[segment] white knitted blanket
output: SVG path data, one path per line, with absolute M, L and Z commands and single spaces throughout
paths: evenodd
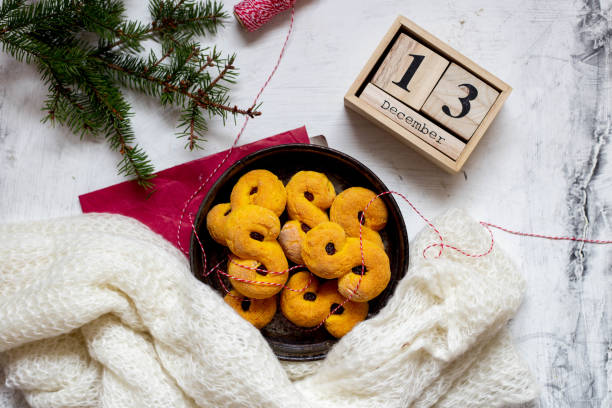
M 375 317 L 364 322 L 337 343 L 323 362 L 280 364 L 259 332 L 227 306 L 219 295 L 193 277 L 183 254 L 139 222 L 119 216 L 95 214 L 41 222 L 0 226 L 0 359 L 6 388 L 0 392 L 0 407 L 27 406 L 44 408 L 67 407 L 283 407 L 498 407 L 530 400 L 536 396 L 532 378 L 511 345 L 504 327 L 518 308 L 525 284 L 507 256 L 498 248 L 482 259 L 469 258 L 447 249 L 440 258 L 422 258 L 421 250 L 436 239 L 431 231 L 425 230 L 411 243 L 411 267 L 386 307 Z M 481 226 L 461 212 L 453 209 L 434 221 L 448 241 L 474 253 L 488 249 L 490 237 Z

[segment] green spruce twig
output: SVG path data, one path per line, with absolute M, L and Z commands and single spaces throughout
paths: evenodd
M 124 98 L 121 87 L 126 87 L 160 99 L 161 104 L 177 106 L 181 111 L 178 126 L 178 136 L 186 140 L 185 148 L 199 149 L 211 118 L 217 116 L 225 122 L 229 116 L 246 115 L 254 117 L 259 115 L 258 106 L 243 108 L 230 104 L 228 86 L 236 79 L 235 54 L 225 57 L 215 48 L 203 47 L 192 39 L 197 36 L 215 33 L 227 18 L 221 3 L 211 0 L 150 0 L 151 23 L 127 20 L 124 15 L 125 9 L 122 0 L 43 0 L 30 4 L 22 0 L 4 0 L 0 6 L 0 42 L 2 49 L 18 60 L 35 64 L 49 90 L 43 108 L 46 113 L 43 122 L 58 123 L 67 127 L 80 137 L 102 135 L 108 140 L 110 147 L 122 156 L 118 169 L 119 173 L 128 177 L 134 177 L 141 186 L 151 189 L 154 168 L 145 152 L 138 146 L 131 124 L 132 108 Z M 145 57 L 143 42 L 153 40 L 161 44 L 162 52 L 158 55 L 152 51 Z

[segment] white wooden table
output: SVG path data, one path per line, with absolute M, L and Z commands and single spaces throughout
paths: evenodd
M 306 124 L 310 135 L 325 134 L 331 145 L 359 159 L 377 173 L 390 188 L 404 193 L 429 217 L 451 207 L 465 207 L 477 220 L 485 220 L 525 231 L 607 238 L 612 238 L 612 52 L 612 0 L 526 0 L 509 2 L 426 0 L 300 0 L 297 7 L 295 29 L 280 69 L 263 97 L 263 116 L 252 121 L 243 137 L 244 143 Z M 515 90 L 461 173 L 450 177 L 405 146 L 342 106 L 344 93 L 397 15 L 402 13 L 513 86 Z M 496 241 L 512 255 L 529 283 L 524 303 L 510 327 L 516 343 L 542 387 L 538 407 L 612 407 L 612 247 L 522 238 L 495 232 Z M 77 195 L 122 181 L 114 172 L 118 157 L 100 140 L 80 140 L 63 128 L 52 128 L 39 122 L 45 90 L 35 70 L 0 53 L 0 223 L 80 214 Z M 176 111 L 164 110 L 153 100 L 127 93 L 135 108 L 134 125 L 139 142 L 150 154 L 158 170 L 228 148 L 239 127 L 212 123 L 205 152 L 186 152 L 175 136 Z M 255 34 L 244 33 L 232 18 L 216 37 L 203 40 L 239 55 L 236 64 L 241 70 L 239 82 L 233 89 L 233 99 L 239 106 L 248 105 L 273 66 L 288 27 L 288 14 L 284 14 Z M 401 203 L 411 238 L 424 225 L 407 206 Z M 147 16 L 146 2 L 128 1 L 131 16 Z M 234 1 L 225 1 L 228 11 Z

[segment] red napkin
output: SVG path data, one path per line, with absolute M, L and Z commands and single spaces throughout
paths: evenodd
M 114 213 L 132 217 L 142 222 L 180 248 L 177 239 L 178 223 L 183 209 L 190 197 L 218 165 L 227 153 L 227 150 L 158 172 L 155 179 L 156 191 L 151 196 L 134 182 L 125 182 L 79 196 L 83 213 L 96 212 Z M 245 145 L 236 147 L 228 159 L 191 202 L 185 213 L 179 237 L 183 252 L 188 253 L 191 230 L 189 215 L 195 216 L 201 202 L 216 180 L 236 161 L 256 151 L 279 144 L 296 143 L 309 143 L 308 135 L 305 126 Z

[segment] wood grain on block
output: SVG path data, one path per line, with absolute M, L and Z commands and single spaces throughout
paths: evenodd
M 449 61 L 405 34 L 400 34 L 371 81 L 380 88 L 416 110 L 420 109 L 449 64 Z
M 464 143 L 431 121 L 374 85 L 368 84 L 359 98 L 365 101 L 374 108 L 401 126 L 454 160 L 457 159 L 465 146 Z
M 466 140 L 470 139 L 498 97 L 499 92 L 480 79 L 456 64 L 452 62 L 423 106 L 421 110 Z

